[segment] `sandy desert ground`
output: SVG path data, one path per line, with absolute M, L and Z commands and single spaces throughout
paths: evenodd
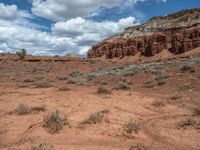
M 83 59 L 68 59 L 62 60 L 58 58 L 33 58 L 29 57 L 23 60 L 19 60 L 14 56 L 6 56 L 0 55 L 0 149 L 5 150 L 100 150 L 200 150 L 200 55 L 153 62 L 141 62 L 137 63 L 133 62 L 95 59 L 91 60 Z M 49 126 L 45 124 L 45 117 L 52 112 L 56 112 L 60 112 L 61 119 L 59 128 L 55 125 Z M 51 131 L 56 128 L 55 132 Z M 65 120 L 65 124 L 61 122 Z

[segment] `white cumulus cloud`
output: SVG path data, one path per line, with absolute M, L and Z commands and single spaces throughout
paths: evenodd
M 80 17 L 84 17 L 96 9 L 100 6 L 112 6 L 120 3 L 121 0 L 44 0 L 32 0 L 32 6 L 33 4 L 32 10 L 33 14 L 45 18 L 55 21 L 63 21 L 71 18 Z
M 54 21 L 65 21 L 72 18 L 81 17 L 93 16 L 98 15 L 98 8 L 99 8 L 103 6 L 110 8 L 108 7 L 120 6 L 132 4 L 137 4 L 135 3 L 140 2 L 149 1 L 147 0 L 29 0 L 32 4 L 32 13 L 37 16 L 41 17 Z M 162 1 L 164 2 L 168 0 L 156 0 L 158 1 Z
M 90 46 L 118 32 L 122 31 L 125 27 L 131 26 L 135 24 L 135 18 L 133 17 L 123 18 L 116 22 L 112 21 L 106 21 L 98 22 L 86 19 L 79 17 L 71 19 L 64 21 L 57 22 L 53 24 L 49 32 L 45 32 L 42 30 L 40 30 L 42 27 L 29 21 L 25 16 L 17 16 L 13 15 L 21 12 L 21 10 L 18 10 L 16 5 L 4 5 L 4 15 L 6 10 L 8 15 L 13 17 L 0 18 L 0 51 L 7 52 L 14 52 L 19 49 L 26 48 L 30 54 L 37 55 L 57 55 L 55 54 L 63 55 L 67 53 L 71 53 L 85 55 Z M 14 9 L 14 13 L 12 13 Z
M 18 10 L 16 5 L 5 5 L 4 3 L 0 3 L 0 19 L 5 19 L 3 20 L 10 19 L 14 19 L 22 17 L 27 18 L 33 18 L 33 16 L 26 11 L 22 10 Z

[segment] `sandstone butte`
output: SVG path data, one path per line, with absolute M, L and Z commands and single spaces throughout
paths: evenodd
M 165 50 L 167 50 L 175 55 L 183 53 L 191 50 L 195 48 L 200 47 L 200 8 L 194 8 L 196 9 L 185 10 L 172 14 L 165 16 L 160 16 L 152 18 L 144 24 L 127 28 L 122 32 L 115 35 L 93 46 L 88 52 L 88 58 L 99 58 L 99 57 L 111 59 L 114 58 L 122 58 L 126 56 L 134 56 L 139 54 L 147 57 L 153 56 Z

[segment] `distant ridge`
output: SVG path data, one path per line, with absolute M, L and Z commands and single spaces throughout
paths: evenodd
M 153 17 L 145 23 L 141 25 L 126 28 L 123 32 L 114 35 L 95 45 L 89 50 L 88 55 L 89 58 L 103 57 L 108 58 L 122 58 L 126 56 L 135 56 L 138 52 L 142 55 L 147 57 L 156 55 L 164 50 L 168 50 L 173 54 L 179 54 L 183 53 L 200 46 L 200 8 L 195 8 L 193 9 L 184 10 L 176 13 L 170 14 L 166 16 L 159 16 Z

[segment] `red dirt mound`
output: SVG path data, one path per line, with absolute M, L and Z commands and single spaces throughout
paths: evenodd
M 171 59 L 175 57 L 169 50 L 165 49 L 163 51 L 159 53 L 152 57 L 152 60 L 156 61 L 161 60 L 166 60 Z

